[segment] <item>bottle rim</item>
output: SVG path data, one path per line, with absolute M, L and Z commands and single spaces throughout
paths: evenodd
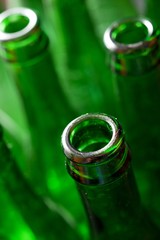
M 154 37 L 155 27 L 150 19 L 145 18 L 141 17 L 131 17 L 133 18 L 128 18 L 113 22 L 106 30 L 104 33 L 103 40 L 104 43 L 107 49 L 112 52 L 123 53 L 129 53 L 139 49 L 143 49 L 145 47 L 149 47 L 153 44 L 150 43 L 156 40 L 155 39 L 157 36 Z M 131 43 L 125 44 L 117 41 L 113 38 L 112 33 L 123 24 L 128 23 L 136 23 L 134 22 L 138 22 L 140 23 L 147 29 L 147 33 L 146 37 L 147 38 L 142 41 L 138 41 L 134 43 Z M 152 38 L 153 36 L 153 40 Z
M 114 118 L 105 114 L 87 113 L 78 117 L 69 123 L 64 130 L 62 134 L 62 144 L 64 152 L 67 158 L 73 161 L 73 162 L 82 163 L 91 163 L 95 162 L 95 160 L 102 157 L 103 156 L 109 155 L 110 156 L 115 150 L 116 149 L 112 147 L 117 145 L 118 142 L 123 142 L 123 138 L 120 138 L 120 127 L 117 123 L 117 122 L 116 118 Z M 91 119 L 96 119 L 101 120 L 105 122 L 110 126 L 112 131 L 112 135 L 108 143 L 103 147 L 95 151 L 82 152 L 74 148 L 70 142 L 70 136 L 75 127 L 79 124 L 86 120 L 93 120 Z
M 9 41 L 20 38 L 25 36 L 29 33 L 36 27 L 38 20 L 38 18 L 35 12 L 32 10 L 28 8 L 22 7 L 18 7 L 16 8 L 11 8 L 5 11 L 0 14 L 0 26 L 8 18 L 12 16 L 17 15 L 26 17 L 28 21 L 25 27 L 18 31 L 16 31 L 12 33 L 8 33 L 1 30 L 0 31 L 0 40 L 1 42 L 5 41 Z

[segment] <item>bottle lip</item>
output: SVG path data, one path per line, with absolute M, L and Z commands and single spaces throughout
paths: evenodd
M 28 18 L 28 22 L 27 24 L 22 30 L 11 33 L 7 33 L 2 31 L 0 31 L 0 40 L 1 42 L 5 41 L 9 41 L 26 36 L 29 33 L 36 27 L 38 20 L 36 13 L 32 10 L 28 8 L 22 7 L 18 7 L 16 8 L 11 8 L 5 11 L 0 14 L 0 25 L 2 24 L 4 20 L 13 15 L 20 14 L 18 15 L 26 17 Z
M 116 118 L 111 117 L 106 115 L 107 114 L 102 114 L 98 113 L 98 114 L 91 113 L 87 113 L 87 114 L 82 115 L 69 123 L 64 130 L 62 134 L 62 144 L 64 152 L 67 158 L 73 161 L 74 162 L 87 164 L 85 163 L 93 163 L 99 158 L 108 155 L 110 156 L 115 150 L 112 147 L 117 144 L 118 140 L 119 142 L 120 129 L 116 122 Z M 112 136 L 110 140 L 104 147 L 99 149 L 95 151 L 85 152 L 81 152 L 75 149 L 71 144 L 69 140 L 70 136 L 70 135 L 73 130 L 77 125 L 85 120 L 89 120 L 90 119 L 97 119 L 105 121 L 111 127 L 112 131 Z
M 152 45 L 151 42 L 155 41 L 155 38 L 151 39 L 150 37 L 153 37 L 154 31 L 155 33 L 155 28 L 153 24 L 150 19 L 145 18 L 141 17 L 131 17 L 133 18 L 128 18 L 113 22 L 106 30 L 104 33 L 103 41 L 107 49 L 108 49 L 112 52 L 121 53 L 130 53 L 133 51 L 144 48 L 145 47 L 149 47 Z M 132 23 L 137 22 L 139 22 L 143 24 L 146 27 L 147 31 L 147 38 L 142 41 L 139 41 L 135 43 L 125 44 L 119 42 L 114 39 L 113 40 L 112 34 L 115 29 L 119 27 L 120 27 L 121 24 L 127 23 L 128 22 Z

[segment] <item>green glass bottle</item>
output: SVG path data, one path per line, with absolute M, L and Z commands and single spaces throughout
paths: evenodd
M 146 18 L 141 18 L 124 19 L 113 23 L 106 31 L 104 35 L 104 41 L 110 55 L 109 65 L 113 73 L 113 79 L 117 95 L 117 103 L 119 111 L 118 116 L 124 127 L 126 134 L 132 153 L 134 166 L 137 179 L 143 202 L 144 202 L 160 226 L 160 209 L 159 205 L 160 199 L 159 189 L 160 173 L 159 155 L 160 129 L 159 125 L 160 119 L 159 105 L 160 99 L 160 83 L 159 85 L 160 73 L 159 59 L 160 55 L 160 44 L 159 42 L 160 30 L 153 21 Z
M 62 136 L 62 144 L 64 152 L 66 156 L 66 164 L 68 172 L 75 181 L 85 207 L 91 227 L 91 239 L 101 240 L 112 239 L 113 240 L 124 239 L 132 240 L 136 239 L 141 240 L 157 239 L 159 233 L 157 229 L 151 221 L 146 211 L 141 203 L 131 166 L 129 149 L 126 143 L 123 130 L 117 119 L 114 118 L 105 114 L 90 114 L 82 115 L 70 122 L 64 130 Z
M 33 151 L 32 146 L 30 140 L 30 135 L 27 124 L 24 108 L 17 90 L 14 83 L 11 81 L 5 68 L 4 63 L 0 60 L 0 114 L 0 122 L 4 129 L 5 137 L 5 138 L 10 145 L 12 145 L 12 150 L 14 154 L 18 156 L 21 167 L 27 172 L 27 166 L 25 163 L 25 159 L 29 159 L 32 154 Z
M 55 33 L 53 48 L 53 55 L 56 51 L 55 57 L 57 65 L 57 69 L 59 74 L 62 86 L 72 106 L 78 114 L 79 114 L 91 111 L 106 111 L 112 113 L 114 112 L 114 104 L 112 98 L 113 88 L 110 80 L 109 73 L 106 69 L 105 64 L 105 51 L 103 45 L 99 40 L 95 32 L 94 26 L 88 12 L 86 3 L 79 0 L 73 0 L 69 1 L 65 0 L 45 1 L 46 5 L 46 14 L 48 14 L 48 18 L 51 23 Z
M 6 67 L 10 73 L 10 78 L 15 81 L 17 87 L 22 99 L 26 113 L 34 151 L 31 159 L 26 159 L 30 173 L 28 177 L 35 188 L 39 193 L 52 199 L 56 202 L 60 204 L 74 225 L 76 230 L 83 234 L 87 230 L 81 209 L 80 201 L 77 193 L 74 191 L 70 194 L 68 194 L 73 183 L 69 180 L 66 181 L 66 174 L 65 167 L 62 162 L 63 154 L 61 153 L 60 138 L 62 130 L 68 121 L 70 121 L 75 115 L 70 106 L 59 84 L 59 82 L 51 57 L 49 47 L 49 40 L 42 28 L 38 17 L 33 10 L 26 8 L 13 8 L 7 10 L 0 15 L 0 42 L 1 56 L 6 62 Z M 75 222 L 75 216 L 79 220 Z
M 3 65 L 4 65 L 2 59 L 0 59 L 0 122 L 1 124 L 4 128 L 7 141 L 14 146 L 13 150 L 16 154 L 16 152 L 21 155 L 21 159 L 25 158 L 23 157 L 28 157 L 31 151 L 31 149 L 29 145 L 29 135 L 27 131 L 26 126 L 25 118 L 23 113 L 23 109 L 19 100 L 16 89 L 12 82 L 8 79 L 7 73 Z M 0 1 L 0 13 L 7 9 L 9 1 L 7 0 L 2 0 L 4 1 Z M 21 146 L 23 146 L 24 147 L 22 148 L 27 150 L 21 151 Z M 20 162 L 23 164 L 23 161 Z M 16 111 L 15 113 L 15 109 L 16 107 Z
M 4 142 L 3 137 L 2 128 L 0 128 L 0 157 L 1 161 L 0 182 L 1 192 L 0 201 L 1 205 L 0 224 L 0 233 L 2 230 L 4 235 L 5 234 L 8 240 L 43 240 L 72 239 L 74 240 L 79 238 L 73 228 L 67 223 L 63 217 L 61 212 L 58 213 L 59 209 L 55 202 L 54 210 L 48 203 L 47 199 L 43 199 L 38 196 L 32 189 L 26 180 L 23 176 L 17 165 L 15 160 L 14 160 L 10 150 Z

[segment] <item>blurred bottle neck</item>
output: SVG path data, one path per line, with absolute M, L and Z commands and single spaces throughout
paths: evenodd
M 155 23 L 148 19 L 144 18 L 140 18 L 129 18 L 125 19 L 115 22 L 105 31 L 104 36 L 104 43 L 109 52 L 109 53 L 111 69 L 115 72 L 121 75 L 139 75 L 144 74 L 150 71 L 156 67 L 159 63 L 159 36 L 160 32 L 158 28 Z
M 5 11 L 1 14 L 0 19 L 0 39 L 1 57 L 6 60 L 10 62 L 25 62 L 30 61 L 36 57 L 41 53 L 45 52 L 45 50 L 48 45 L 48 39 L 44 32 L 42 31 L 40 22 L 38 17 L 35 12 L 27 8 L 20 7 L 18 8 L 12 8 Z

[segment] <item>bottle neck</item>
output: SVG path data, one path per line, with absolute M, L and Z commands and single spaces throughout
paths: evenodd
M 0 30 L 2 26 L 1 22 L 8 20 L 8 28 L 12 30 L 10 38 L 4 40 L 0 40 L 1 44 L 8 44 L 12 46 L 13 54 L 18 52 L 19 55 L 17 55 L 14 64 L 12 62 L 5 64 L 9 70 L 8 73 L 11 73 L 11 79 L 15 81 L 16 85 L 24 106 L 26 115 L 28 122 L 31 135 L 31 141 L 34 148 L 34 152 L 31 161 L 27 161 L 29 168 L 29 175 L 34 186 L 43 194 L 52 194 L 57 197 L 58 193 L 63 195 L 63 189 L 61 188 L 62 191 L 57 190 L 53 184 L 53 180 L 59 184 L 60 184 L 64 181 L 59 176 L 64 176 L 63 172 L 66 173 L 64 167 L 60 163 L 53 175 L 53 159 L 55 159 L 57 165 L 57 159 L 61 159 L 62 152 L 59 153 L 60 146 L 59 143 L 61 133 L 66 123 L 72 119 L 75 114 L 72 110 L 64 93 L 60 85 L 59 79 L 53 63 L 49 48 L 44 49 L 43 45 L 43 35 L 41 39 L 42 43 L 37 41 L 36 42 L 37 31 L 41 31 L 40 26 L 34 12 L 25 8 L 14 8 L 6 12 L 3 18 L 4 20 L 0 22 Z M 20 20 L 24 17 L 30 21 L 36 20 L 31 24 L 33 25 L 28 24 L 25 29 Z M 21 26 L 21 30 L 18 32 L 17 24 Z M 14 16 L 16 16 L 16 22 L 13 23 Z M 25 51 L 22 47 L 25 41 Z M 17 51 L 17 44 L 21 46 Z M 35 50 L 31 51 L 32 46 Z M 29 18 L 33 15 L 33 19 Z
M 104 42 L 109 52 L 110 61 L 111 68 L 113 71 L 121 75 L 140 75 L 150 71 L 156 67 L 159 63 L 159 36 L 160 32 L 157 26 L 151 20 L 143 18 L 128 18 L 114 23 L 105 31 L 104 38 Z
M 74 162 L 69 159 L 66 160 L 66 163 L 67 169 L 69 173 L 77 182 L 82 183 L 88 185 L 102 184 L 106 183 L 113 182 L 119 178 L 120 178 L 122 174 L 126 171 L 129 165 L 128 165 L 130 161 L 130 154 L 128 148 L 126 144 L 125 143 L 117 153 L 118 154 L 114 153 L 114 156 L 110 156 L 109 159 L 104 157 L 97 159 L 98 160 L 103 162 L 104 163 L 90 165 L 90 166 L 86 164 L 79 164 Z
M 48 45 L 48 38 L 42 30 L 40 26 L 39 20 L 33 10 L 25 8 L 18 7 L 20 8 L 12 8 L 5 11 L 1 14 L 0 19 L 0 39 L 1 57 L 7 61 L 12 62 L 16 62 L 23 63 L 31 60 L 35 58 L 41 53 L 45 52 Z
M 123 173 L 127 168 L 130 160 L 130 156 L 128 148 L 124 140 L 123 132 L 119 124 L 116 119 L 107 117 L 106 115 L 94 114 L 87 114 L 83 115 L 70 123 L 64 131 L 62 138 L 62 145 L 63 145 L 65 154 L 67 158 L 66 163 L 69 174 L 77 181 L 81 183 L 89 185 L 100 184 L 108 183 L 114 181 L 123 174 Z
M 77 188 L 80 194 L 84 207 L 85 207 L 90 227 L 91 239 L 98 240 L 109 240 L 126 239 L 135 240 L 133 239 L 142 240 L 153 240 L 160 235 L 158 230 L 141 204 L 135 180 L 131 166 L 130 165 L 124 173 L 118 178 L 116 180 L 106 184 L 96 185 L 85 185 L 77 182 Z

